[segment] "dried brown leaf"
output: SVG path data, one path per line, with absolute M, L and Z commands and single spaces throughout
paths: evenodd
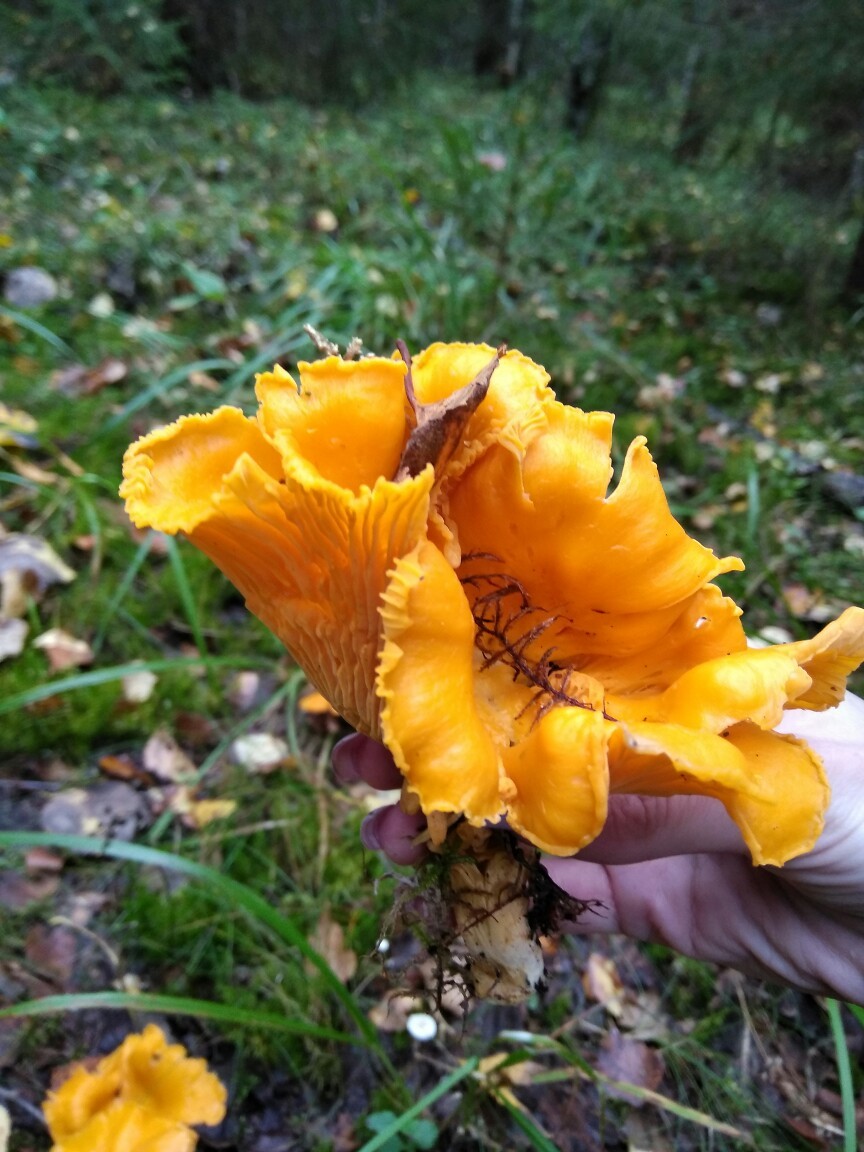
M 443 400 L 428 404 L 419 403 L 414 395 L 411 371 L 410 355 L 400 341 L 399 347 L 407 366 L 405 382 L 407 395 L 415 416 L 415 426 L 409 436 L 396 473 L 396 479 L 401 480 L 419 475 L 430 462 L 439 474 L 458 447 L 471 416 L 485 397 L 493 374 L 506 350 L 506 344 L 500 347 L 493 358 L 472 381 Z
M 597 1060 L 597 1069 L 612 1080 L 656 1092 L 661 1083 L 665 1072 L 665 1065 L 660 1052 L 641 1041 L 622 1035 L 614 1026 L 604 1038 Z M 609 1086 L 607 1090 L 612 1097 L 626 1101 L 635 1107 L 641 1107 L 646 1101 L 636 1094 L 627 1092 L 625 1087 Z
M 159 729 L 150 736 L 142 752 L 142 760 L 145 769 L 158 779 L 170 783 L 186 783 L 195 777 L 196 767 L 191 758 L 181 748 L 173 736 L 166 729 Z
M 423 1001 L 419 998 L 403 992 L 388 992 L 383 998 L 368 1011 L 368 1018 L 379 1030 L 392 1033 L 405 1031 L 408 1017 L 413 1013 L 423 1009 Z
M 43 924 L 36 924 L 29 929 L 25 938 L 25 956 L 32 967 L 41 975 L 51 980 L 66 990 L 72 978 L 76 958 L 77 940 L 75 933 L 62 925 L 50 926 Z
M 625 989 L 613 959 L 600 953 L 594 952 L 589 955 L 582 978 L 583 987 L 587 997 L 603 1006 L 610 1015 L 617 1017 L 622 1014 Z
M 48 659 L 51 672 L 58 672 L 91 664 L 94 658 L 93 650 L 87 642 L 59 628 L 52 628 L 33 639 L 33 646 L 43 650 Z
M 65 395 L 72 396 L 92 395 L 107 386 L 120 382 L 128 376 L 129 365 L 119 357 L 109 356 L 96 365 L 90 368 L 80 365 L 73 365 L 54 373 L 51 378 L 51 386 L 57 391 Z
M 0 906 L 15 910 L 20 910 L 50 897 L 56 892 L 60 879 L 55 875 L 41 875 L 29 877 L 10 870 L 0 871 Z
M 331 916 L 329 910 L 325 908 L 314 931 L 310 937 L 310 942 L 324 959 L 341 982 L 347 984 L 357 971 L 357 955 L 350 947 L 346 946 L 343 929 Z
M 26 851 L 24 858 L 28 872 L 35 873 L 43 872 L 56 873 L 62 871 L 66 861 L 60 854 L 45 847 L 37 846 Z

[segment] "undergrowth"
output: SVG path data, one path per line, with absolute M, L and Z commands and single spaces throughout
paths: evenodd
M 746 559 L 747 572 L 723 580 L 756 627 L 772 625 L 800 638 L 846 602 L 861 601 L 862 515 L 833 498 L 825 476 L 856 467 L 864 440 L 862 325 L 813 292 L 848 256 L 850 236 L 836 210 L 735 169 L 681 169 L 624 105 L 602 136 L 576 143 L 559 129 L 556 110 L 532 93 L 479 93 L 454 81 L 408 90 L 357 118 L 341 110 L 312 111 L 287 101 L 256 106 L 223 94 L 196 103 L 161 97 L 100 101 L 62 91 L 6 90 L 0 132 L 0 272 L 35 263 L 57 278 L 59 295 L 37 310 L 0 307 L 2 402 L 36 419 L 34 438 L 0 447 L 0 513 L 5 530 L 44 538 L 77 574 L 30 606 L 31 636 L 59 626 L 92 643 L 95 670 L 148 661 L 159 671 L 152 697 L 132 707 L 114 678 L 51 695 L 44 653 L 31 647 L 0 665 L 0 693 L 11 705 L 0 721 L 1 777 L 91 787 L 106 757 L 135 757 L 155 729 L 168 728 L 194 756 L 208 794 L 238 801 L 234 814 L 192 834 L 169 811 L 140 833 L 141 842 L 209 865 L 258 894 L 308 938 L 328 910 L 361 963 L 346 992 L 361 1014 L 387 994 L 378 934 L 392 900 L 393 880 L 357 843 L 364 800 L 335 788 L 326 758 L 340 725 L 300 713 L 290 663 L 208 561 L 187 547 L 131 532 L 116 498 L 123 449 L 139 434 L 180 414 L 230 403 L 252 410 L 254 372 L 313 355 L 304 324 L 386 354 L 399 336 L 415 351 L 436 339 L 506 341 L 547 366 L 562 399 L 620 413 L 614 446 L 619 463 L 632 436 L 647 434 L 676 514 L 703 542 Z M 610 1022 L 579 990 L 583 945 L 561 944 L 563 979 L 522 1015 L 491 1008 L 451 1025 L 427 1058 L 404 1033 L 378 1037 L 363 1068 L 348 1048 L 313 1029 L 346 1029 L 345 1005 L 309 977 L 309 964 L 238 904 L 221 903 L 197 881 L 137 863 L 70 863 L 67 883 L 105 896 L 94 930 L 117 959 L 96 985 L 214 1001 L 230 1009 L 213 1049 L 230 1073 L 236 1099 L 260 1110 L 274 1068 L 296 1079 L 297 1147 L 332 1148 L 334 1124 L 316 1121 L 304 1135 L 304 1115 L 328 1116 L 349 1084 L 355 1111 L 374 1117 L 380 1146 L 412 1148 L 410 1103 L 429 1097 L 440 1148 L 553 1147 L 542 1096 L 564 1087 L 533 1087 L 530 1111 L 515 1116 L 502 1079 L 462 1063 L 458 1085 L 436 1097 L 451 1049 L 467 1060 L 501 1051 L 508 1026 L 549 1038 L 572 1105 L 607 1119 L 585 1136 L 585 1147 L 618 1147 L 625 1108 L 607 1101 L 578 1059 Z M 668 1068 L 664 1091 L 712 1116 L 756 1130 L 762 1149 L 789 1147 L 777 1099 L 734 1071 L 734 1052 L 746 1023 L 737 993 L 717 987 L 714 969 L 644 953 L 656 1011 L 675 1024 L 656 1043 Z M 232 763 L 227 750 L 249 720 L 232 694 L 243 671 L 255 670 L 278 703 L 250 723 L 288 741 L 291 762 L 272 775 L 253 775 Z M 35 1050 L 66 1058 L 82 1053 L 64 1030 L 38 1021 L 22 1057 L 46 1071 Z M 675 1147 L 739 1147 L 686 1114 L 663 1122 Z M 0 964 L 20 963 L 26 932 L 46 918 L 44 901 L 16 914 L 0 946 Z M 82 388 L 68 371 L 76 364 L 92 369 L 113 357 L 123 364 L 118 380 Z M 256 1009 L 310 1026 L 286 1035 L 241 1016 Z M 781 1012 L 763 1023 L 769 1050 L 790 1025 Z M 421 1000 L 426 993 L 410 952 L 398 960 Z M 513 1064 L 542 1059 L 528 1042 Z M 16 827 L 36 826 L 30 808 Z

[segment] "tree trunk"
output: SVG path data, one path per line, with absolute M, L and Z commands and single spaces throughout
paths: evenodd
M 598 111 L 611 56 L 612 35 L 610 27 L 592 21 L 586 28 L 576 52 L 570 63 L 568 75 L 566 125 L 579 137 L 586 134 Z
M 493 76 L 504 87 L 509 86 L 522 74 L 524 49 L 527 29 L 527 10 L 529 0 L 481 0 L 479 17 L 480 27 L 474 51 L 474 73 L 478 76 Z
M 709 136 L 709 123 L 704 108 L 704 96 L 702 78 L 704 59 L 703 49 L 698 45 L 692 45 L 688 52 L 684 75 L 682 82 L 683 110 L 674 151 L 675 160 L 684 163 L 691 163 L 697 161 L 703 153 Z
M 847 268 L 841 295 L 841 300 L 852 305 L 858 304 L 864 297 L 864 109 L 862 109 L 858 138 L 859 142 L 853 156 L 849 180 L 849 201 L 859 220 L 859 228 L 856 243 L 851 260 Z

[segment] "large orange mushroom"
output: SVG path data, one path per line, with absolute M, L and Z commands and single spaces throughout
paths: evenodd
M 569 408 L 555 399 L 544 370 L 519 352 L 468 344 L 435 344 L 417 356 L 348 360 L 333 356 L 299 366 L 299 382 L 281 368 L 257 377 L 258 414 L 250 418 L 234 407 L 182 419 L 139 440 L 126 452 L 122 493 L 134 524 L 188 535 L 245 595 L 248 606 L 282 640 L 318 690 L 351 725 L 386 742 L 433 831 L 460 817 L 478 829 L 502 820 L 542 852 L 571 855 L 600 834 L 610 792 L 707 794 L 726 806 L 757 863 L 779 865 L 814 846 L 830 794 L 820 759 L 801 741 L 773 732 L 786 708 L 822 709 L 840 702 L 848 673 L 864 658 L 864 609 L 850 608 L 813 640 L 758 650 L 748 648 L 738 608 L 712 581 L 743 566 L 736 557 L 719 558 L 687 535 L 670 511 L 656 468 L 642 437 L 632 443 L 613 487 L 612 415 Z

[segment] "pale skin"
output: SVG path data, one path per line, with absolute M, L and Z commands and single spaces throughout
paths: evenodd
M 796 710 L 787 712 L 778 730 L 804 738 L 822 758 L 833 790 L 824 830 L 814 849 L 778 869 L 753 866 L 738 830 L 718 800 L 683 796 L 664 798 L 612 795 L 606 827 L 599 837 L 575 858 L 545 858 L 544 863 L 555 882 L 570 895 L 602 905 L 566 927 L 577 934 L 623 933 L 631 938 L 664 944 L 686 955 L 728 966 L 805 991 L 864 1004 L 864 700 L 848 695 L 837 708 L 819 713 Z M 361 833 L 365 844 L 401 864 L 418 863 L 426 850 L 411 843 L 423 826 L 423 815 L 407 815 L 397 806 L 387 806 L 368 816 Z M 353 734 L 334 749 L 334 770 L 345 781 L 362 779 L 375 788 L 398 788 L 402 780 L 386 748 L 370 739 Z

